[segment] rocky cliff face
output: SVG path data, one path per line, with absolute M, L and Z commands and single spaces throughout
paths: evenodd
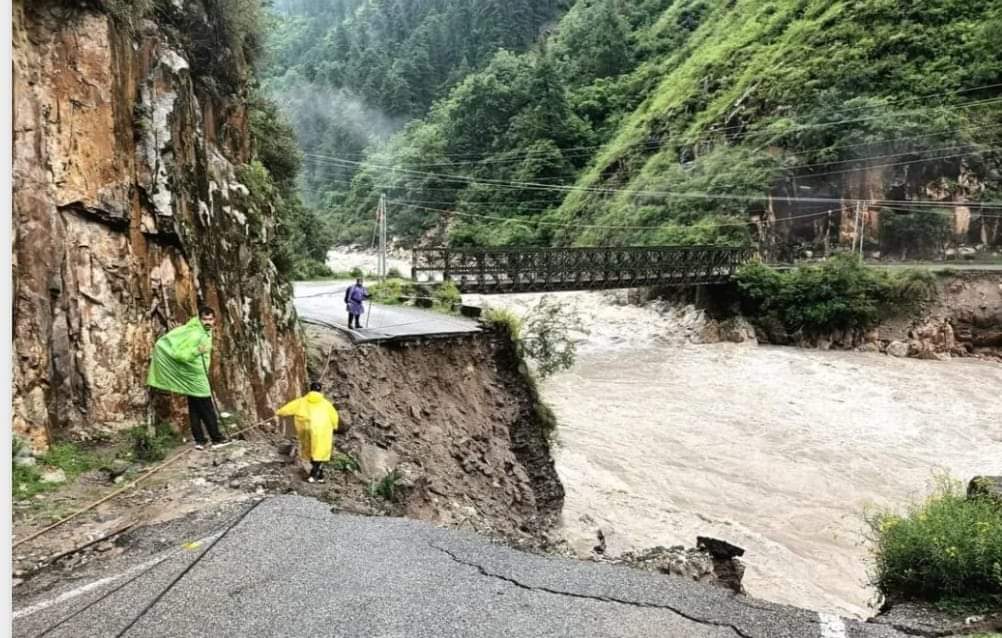
M 767 212 L 758 223 L 758 238 L 764 253 L 775 259 L 788 260 L 819 255 L 838 246 L 857 248 L 862 243 L 868 256 L 872 258 L 881 257 L 879 246 L 891 247 L 882 227 L 882 216 L 906 214 L 913 218 L 923 216 L 943 219 L 947 227 L 942 243 L 948 245 L 947 256 L 956 256 L 960 246 L 962 256 L 978 252 L 997 254 L 1002 241 L 1002 220 L 989 209 L 982 209 L 977 201 L 983 198 L 989 182 L 966 166 L 963 158 L 931 165 L 881 166 L 879 158 L 873 167 L 828 179 L 799 178 L 784 182 L 771 193 Z M 904 258 L 930 257 L 909 238 L 900 249 L 892 250 L 883 257 Z M 928 203 L 932 208 L 888 208 L 880 203 L 886 200 L 901 200 Z M 834 202 L 848 200 L 844 204 L 802 203 L 802 197 Z M 922 155 L 917 154 L 900 160 L 918 162 Z
M 304 352 L 296 330 L 289 286 L 281 283 L 264 247 L 272 237 L 272 222 L 266 211 L 254 211 L 237 170 L 253 154 L 245 107 L 246 74 L 241 55 L 220 44 L 214 59 L 192 45 L 191 33 L 213 34 L 213 16 L 199 0 L 175 0 L 153 20 L 134 20 L 130 25 L 109 15 L 101 4 L 52 0 L 15 0 L 13 7 L 14 120 L 14 430 L 42 447 L 54 437 L 86 439 L 142 422 L 149 404 L 145 378 L 151 345 L 165 330 L 189 319 L 200 299 L 217 310 L 219 322 L 211 378 L 222 405 L 246 417 L 257 417 L 300 389 L 305 375 Z

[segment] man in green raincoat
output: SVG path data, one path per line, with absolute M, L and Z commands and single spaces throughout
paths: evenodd
M 197 317 L 193 317 L 188 323 L 172 330 L 157 340 L 153 351 L 148 377 L 148 385 L 154 388 L 186 396 L 188 401 L 190 425 L 196 449 L 202 450 L 208 443 L 206 431 L 215 448 L 230 443 L 220 432 L 216 412 L 214 407 L 208 374 L 212 345 L 212 330 L 215 324 L 215 313 L 211 308 L 201 306 Z

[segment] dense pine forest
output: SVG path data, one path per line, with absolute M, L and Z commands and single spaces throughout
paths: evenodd
M 390 233 L 403 243 L 525 244 L 763 243 L 781 251 L 790 246 L 824 249 L 838 245 L 856 208 L 864 207 L 867 249 L 918 253 L 954 244 L 993 246 L 1001 243 L 1002 191 L 1002 6 L 990 0 L 869 1 L 773 0 L 563 0 L 279 0 L 272 6 L 263 60 L 262 97 L 271 99 L 294 129 L 299 151 L 288 148 L 288 134 L 277 154 L 287 161 L 298 192 L 324 227 L 317 240 L 370 243 L 377 197 L 388 198 Z

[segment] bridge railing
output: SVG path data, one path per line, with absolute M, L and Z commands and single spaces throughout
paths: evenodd
M 755 249 L 705 246 L 658 246 L 654 247 L 482 248 L 440 248 L 416 249 L 413 253 L 412 276 L 416 281 L 423 278 L 451 280 L 464 292 L 492 293 L 621 288 L 647 286 L 679 286 L 722 283 L 732 277 L 739 266 L 752 258 Z

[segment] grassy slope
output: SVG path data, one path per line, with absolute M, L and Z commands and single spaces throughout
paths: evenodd
M 675 221 L 687 225 L 711 215 L 745 216 L 750 210 L 762 209 L 769 186 L 785 173 L 781 158 L 764 150 L 772 144 L 794 153 L 799 164 L 847 156 L 845 150 L 833 152 L 831 146 L 845 146 L 844 141 L 887 139 L 986 122 L 999 125 L 999 109 L 968 112 L 935 108 L 936 102 L 918 103 L 913 98 L 1000 80 L 999 45 L 986 1 L 932 0 L 917 10 L 891 0 L 865 2 L 802 0 L 681 2 L 674 3 L 640 39 L 658 54 L 635 71 L 643 80 L 660 79 L 652 93 L 623 123 L 619 132 L 578 180 L 578 186 L 642 190 L 730 193 L 753 196 L 758 199 L 706 203 L 697 199 L 653 197 L 650 202 L 627 192 L 614 195 L 575 192 L 567 197 L 557 215 L 560 220 L 609 224 L 655 224 Z M 937 148 L 972 138 L 973 129 L 921 140 L 926 147 Z M 678 26 L 683 14 L 704 7 L 699 26 L 689 33 Z M 674 239 L 670 227 L 659 233 L 619 237 L 624 242 Z M 818 127 L 815 122 L 833 119 L 832 109 L 850 108 L 834 116 L 864 120 L 843 125 Z M 907 103 L 907 114 L 895 118 L 873 106 Z M 600 239 L 585 231 L 563 239 L 591 244 Z M 662 146 L 655 153 L 643 148 L 653 133 L 661 137 Z M 685 151 L 699 158 L 684 170 L 678 158 Z M 981 129 L 977 140 L 998 139 L 997 133 Z M 945 98 L 953 102 L 986 96 L 966 94 Z

